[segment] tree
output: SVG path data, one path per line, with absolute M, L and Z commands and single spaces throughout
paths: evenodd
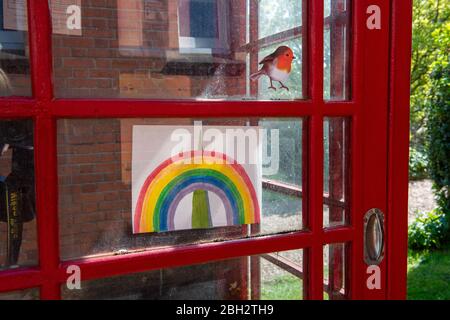
M 442 65 L 448 62 L 448 57 L 449 39 L 448 34 L 450 26 L 449 18 L 450 16 L 450 2 L 446 0 L 414 0 L 413 14 L 413 38 L 412 61 L 411 96 L 411 149 L 410 174 L 412 178 L 424 178 L 425 174 L 427 158 L 426 153 L 426 135 L 427 129 L 425 105 L 430 98 L 430 90 L 432 85 L 431 74 L 438 65 Z
M 436 209 L 419 217 L 409 228 L 409 246 L 414 249 L 430 249 L 439 248 L 450 240 L 450 144 L 450 68 L 449 59 L 450 37 L 450 22 L 448 21 L 450 9 L 450 2 L 443 0 L 434 1 L 428 0 L 414 0 L 414 21 L 413 44 L 411 114 L 412 138 L 412 155 L 425 151 L 428 159 L 428 172 L 433 181 L 433 187 L 438 205 Z M 413 173 L 415 168 L 411 165 Z M 410 160 L 410 165 L 415 163 Z
M 429 160 L 429 173 L 433 180 L 433 188 L 436 196 L 438 207 L 431 212 L 422 214 L 409 228 L 409 244 L 412 249 L 432 249 L 439 248 L 450 241 L 450 160 L 450 92 L 449 88 L 450 66 L 448 62 L 436 66 L 431 75 L 431 86 L 429 94 L 429 98 L 426 102 L 426 119 L 427 126 L 426 143 Z
M 450 66 L 447 62 L 446 64 L 439 65 L 434 69 L 431 79 L 432 86 L 429 100 L 427 104 L 427 148 L 429 159 L 429 168 L 430 174 L 434 182 L 434 189 L 438 205 L 446 216 L 450 219 L 450 192 L 449 188 L 450 184 L 450 80 Z

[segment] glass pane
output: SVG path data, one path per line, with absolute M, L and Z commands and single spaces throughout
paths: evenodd
M 29 50 L 27 26 L 27 22 L 26 1 L 22 0 L 4 0 L 0 2 L 0 97 L 11 96 L 31 96 L 30 64 L 29 59 Z
M 347 298 L 347 261 L 347 249 L 346 244 L 332 244 L 324 246 L 324 282 L 325 286 L 324 297 L 325 300 L 341 300 Z
M 35 198 L 33 134 L 33 124 L 31 120 L 0 120 L 0 127 L 0 269 L 6 269 L 21 266 L 33 265 L 37 264 L 38 257 L 36 237 Z
M 52 5 L 53 33 L 53 61 L 56 97 L 148 98 L 153 99 L 211 99 L 244 100 L 265 99 L 288 100 L 302 98 L 302 14 L 301 1 L 286 0 L 275 2 L 248 0 L 196 0 L 162 1 L 126 0 L 95 2 L 73 0 Z M 262 66 L 258 63 L 267 55 L 276 52 L 277 59 L 268 58 L 261 73 L 257 73 Z M 268 89 L 268 74 L 274 81 L 275 89 Z M 258 80 L 265 83 L 258 86 Z M 275 11 L 269 9 L 269 4 Z
M 324 13 L 325 17 L 324 24 L 324 98 L 327 100 L 347 100 L 351 98 L 350 88 L 351 88 L 350 74 L 351 36 L 351 0 L 324 0 Z
M 109 254 L 156 247 L 224 240 L 302 230 L 302 196 L 301 186 L 302 176 L 301 156 L 303 127 L 301 119 L 228 119 L 197 121 L 190 119 L 105 119 L 82 120 L 58 120 L 58 155 L 61 255 L 64 260 L 96 254 Z M 236 178 L 226 162 L 212 168 L 203 159 L 209 159 L 225 153 L 229 159 L 235 159 L 242 173 Z M 183 167 L 172 159 L 174 149 L 176 157 L 203 154 L 201 164 L 195 163 L 197 158 L 187 165 L 206 165 L 189 175 L 184 171 L 195 167 Z M 189 153 L 185 149 L 180 153 L 180 132 L 187 132 Z M 211 172 L 219 172 L 214 177 Z
M 323 220 L 324 227 L 333 227 L 343 225 L 349 223 L 348 214 L 349 216 L 350 186 L 350 120 L 347 118 L 326 118 L 324 122 L 324 222 Z
M 259 16 L 259 38 L 262 38 L 298 27 L 302 26 L 302 0 L 281 0 L 276 2 L 267 0 L 258 0 L 259 8 L 258 12 Z M 249 0 L 254 1 L 256 0 Z
M 299 300 L 303 295 L 302 250 L 288 252 L 276 253 L 259 256 L 243 257 L 205 264 L 159 270 L 116 277 L 81 282 L 81 290 L 69 290 L 66 285 L 62 285 L 62 299 L 122 299 L 145 300 L 262 300 L 270 299 Z
M 303 250 L 294 250 L 296 251 L 277 252 L 279 253 L 262 255 L 259 257 L 260 263 L 261 273 L 260 290 L 260 298 L 263 300 L 295 300 L 304 299 L 306 287 L 303 280 L 305 275 L 303 272 L 304 268 Z
M 267 138 L 267 145 L 265 149 L 263 145 L 263 154 L 270 160 L 274 160 L 264 164 L 264 168 L 267 168 L 263 172 L 265 178 L 282 182 L 293 186 L 302 187 L 302 148 L 303 122 L 298 120 L 263 119 L 259 122 L 262 127 L 268 131 L 265 132 L 270 133 Z M 279 155 L 275 154 L 278 149 L 280 151 Z
M 5 292 L 0 293 L 0 300 L 39 300 L 40 292 L 39 294 L 39 289 L 35 288 L 32 289 L 20 290 L 19 291 Z

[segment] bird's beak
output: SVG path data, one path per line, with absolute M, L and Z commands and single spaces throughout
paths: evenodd
M 297 57 L 293 56 L 293 60 L 297 59 L 295 58 Z

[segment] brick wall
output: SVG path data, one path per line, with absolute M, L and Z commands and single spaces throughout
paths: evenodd
M 208 94 L 225 95 L 244 95 L 246 90 L 245 61 L 246 53 L 238 50 L 245 42 L 246 29 L 245 24 L 245 0 L 234 0 L 229 2 L 229 14 L 230 53 L 225 56 L 215 55 L 205 63 L 221 81 L 215 80 L 213 74 L 192 76 L 178 70 L 180 61 L 188 72 L 205 67 L 197 61 L 198 57 L 180 54 L 178 38 L 178 0 L 85 0 L 81 2 L 82 18 L 82 36 L 53 35 L 53 54 L 56 94 L 63 97 L 150 98 L 186 98 L 204 96 Z M 217 68 L 223 63 L 224 59 L 229 62 L 223 82 L 224 70 Z M 173 67 L 173 61 L 179 63 Z

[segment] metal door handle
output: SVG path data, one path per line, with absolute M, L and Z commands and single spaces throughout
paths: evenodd
M 382 261 L 384 257 L 384 234 L 385 236 L 384 227 L 384 215 L 382 211 L 378 209 L 371 209 L 365 214 L 364 219 L 364 259 L 367 265 L 379 265 Z

